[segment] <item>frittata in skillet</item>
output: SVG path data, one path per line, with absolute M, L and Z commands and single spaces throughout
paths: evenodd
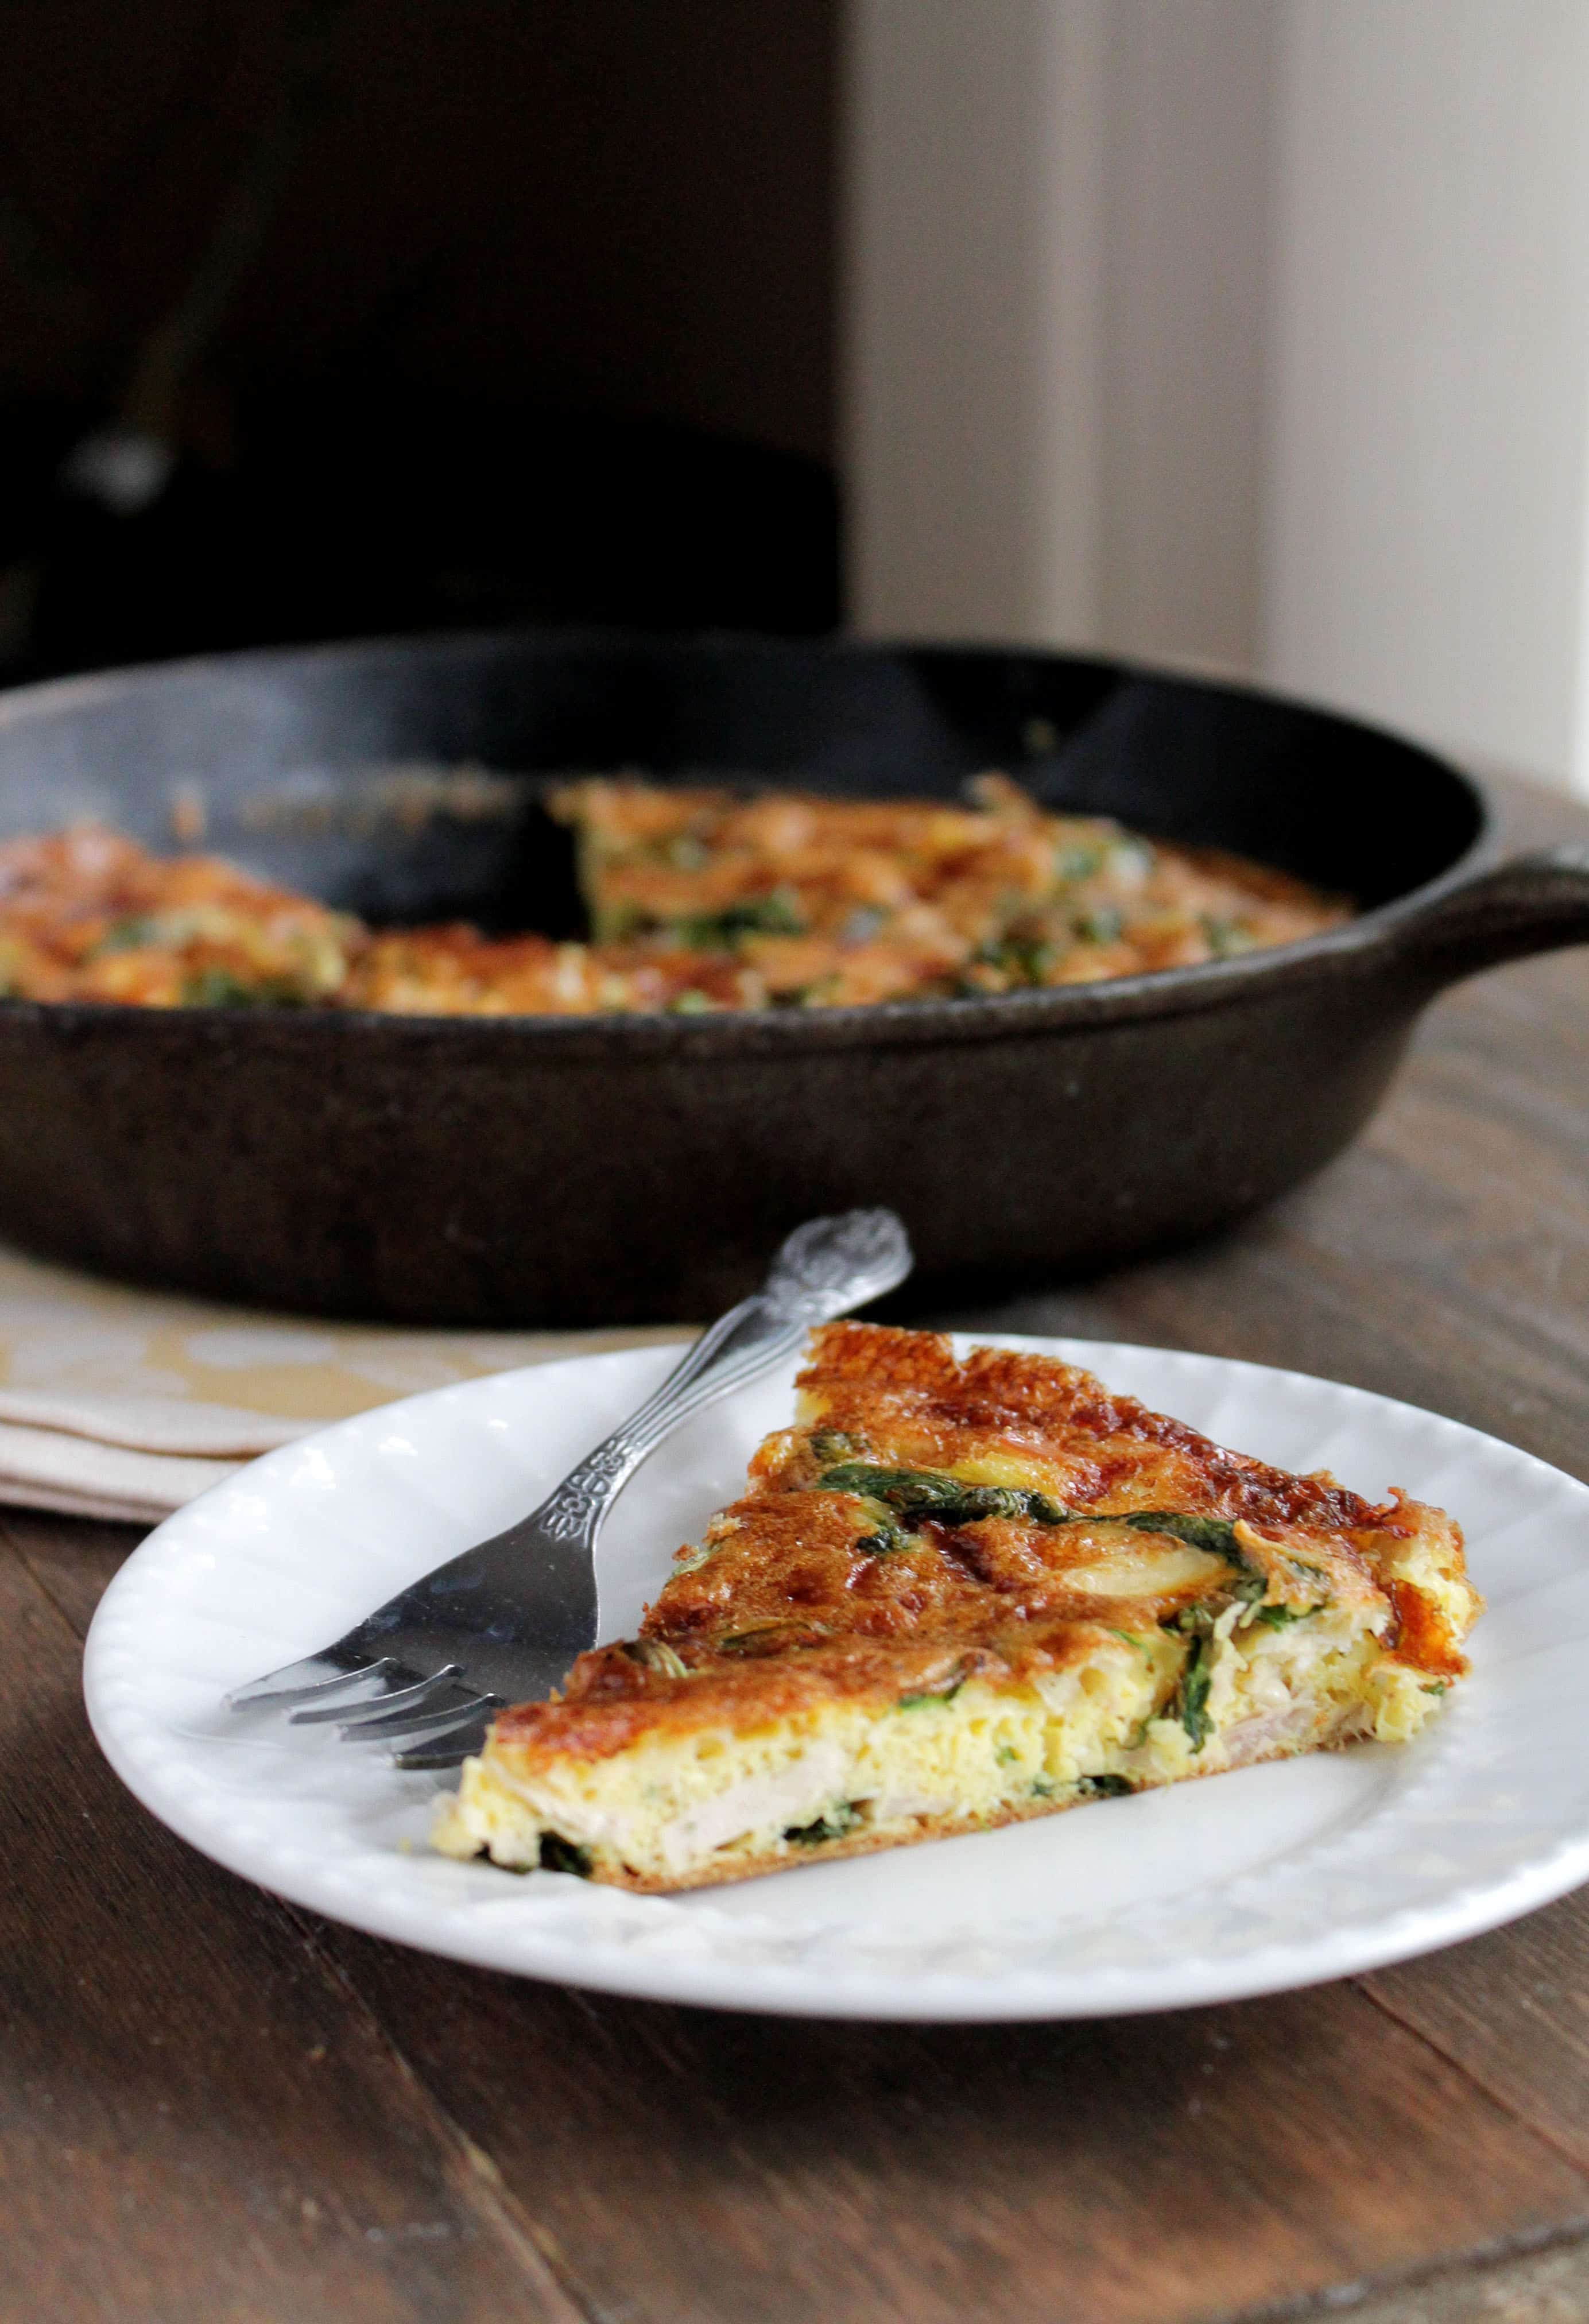
M 1400 1742 L 1415 1734 L 1467 1669 L 1461 1646 L 1480 1609 L 1453 1518 L 1399 1494 L 1372 1506 L 1326 1475 L 1294 1476 L 1230 1451 L 1050 1357 L 982 1348 L 957 1360 L 946 1336 L 839 1322 L 813 1333 L 795 1427 L 767 1439 L 753 1461 L 747 1492 L 684 1551 L 634 1639 L 580 1656 L 561 1695 L 503 1715 L 438 1822 L 438 1846 L 522 1870 L 545 1865 L 642 1892 L 683 1889 L 1055 1812 L 1085 1802 L 1365 1738 Z
M 966 802 L 843 800 L 781 792 L 752 798 L 604 779 L 566 787 L 551 805 L 577 831 L 582 886 L 597 942 L 732 954 L 760 999 L 784 1005 L 846 1005 L 929 992 L 994 992 L 1178 966 L 1293 940 L 1344 918 L 1342 906 L 1286 876 L 1215 852 L 1152 844 L 1105 819 L 1051 814 L 1008 778 L 994 772 L 968 784 Z
M 338 998 L 363 934 L 357 922 L 300 896 L 272 887 L 217 858 L 198 855 L 160 860 L 116 833 L 89 825 L 55 835 L 0 844 L 0 994 L 38 1001 L 94 1001 L 165 1007 L 234 1003 L 317 1003 Z
M 421 1015 L 565 1015 L 833 1006 L 1070 983 L 1192 964 L 1294 940 L 1335 924 L 1345 908 L 1281 874 L 1216 853 L 1150 844 L 1106 820 L 1050 814 L 1002 775 L 972 783 L 966 803 L 839 800 L 785 792 L 753 798 L 603 779 L 566 785 L 552 796 L 552 811 L 575 830 L 592 941 L 561 943 L 534 933 L 493 938 L 465 924 L 378 931 L 208 856 L 160 859 L 97 826 L 0 844 L 0 997 L 149 1005 L 337 1005 Z

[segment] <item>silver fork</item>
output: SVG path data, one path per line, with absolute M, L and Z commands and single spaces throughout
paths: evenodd
M 262 1704 L 291 1705 L 294 1724 L 337 1724 L 343 1738 L 399 1744 L 398 1764 L 408 1768 L 451 1767 L 482 1745 L 490 1718 L 509 1703 L 542 1697 L 561 1680 L 576 1655 L 596 1643 L 598 1614 L 594 1552 L 601 1524 L 633 1471 L 682 1421 L 744 1385 L 793 1350 L 812 1324 L 835 1319 L 902 1283 L 914 1263 L 904 1226 L 889 1209 L 864 1209 L 807 1222 L 779 1250 L 762 1288 L 717 1319 L 645 1404 L 578 1463 L 540 1507 L 506 1530 L 442 1563 L 322 1650 L 231 1692 L 226 1702 L 237 1711 Z

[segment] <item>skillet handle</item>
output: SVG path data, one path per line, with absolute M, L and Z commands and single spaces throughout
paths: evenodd
M 1589 941 L 1589 849 L 1565 847 L 1525 853 L 1482 872 L 1415 909 L 1397 930 L 1396 948 L 1409 965 L 1419 967 L 1437 987 L 1523 956 Z

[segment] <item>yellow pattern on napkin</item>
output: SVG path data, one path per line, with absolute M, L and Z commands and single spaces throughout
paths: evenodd
M 688 1339 L 681 1326 L 558 1333 L 426 1331 L 272 1316 L 102 1281 L 0 1248 L 0 1502 L 149 1522 L 181 1505 L 251 1458 L 324 1425 L 408 1394 L 569 1355 Z

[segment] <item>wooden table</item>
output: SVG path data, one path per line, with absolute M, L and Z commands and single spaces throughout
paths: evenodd
M 79 1645 L 100 1590 L 135 1541 L 132 1531 L 0 1512 L 4 1886 L 0 1906 L 0 2317 L 223 2324 L 224 2319 L 532 2319 L 830 2324 L 869 2319 L 1135 2321 L 1349 2312 L 1372 2322 L 1589 2317 L 1589 1890 L 1446 1954 L 1298 1995 L 1151 2019 L 947 2029 L 784 2022 L 614 2000 L 467 1969 L 361 1937 L 262 1895 L 190 1852 L 132 1803 L 96 1754 L 79 1702 Z M 933 1320 L 1182 1344 L 1316 1371 L 1433 1406 L 1589 1477 L 1589 952 L 1486 976 L 1430 1012 L 1411 1064 L 1368 1138 L 1311 1187 L 1230 1240 L 1095 1285 Z M 1584 836 L 1589 816 L 1520 792 L 1510 811 L 1529 836 Z

